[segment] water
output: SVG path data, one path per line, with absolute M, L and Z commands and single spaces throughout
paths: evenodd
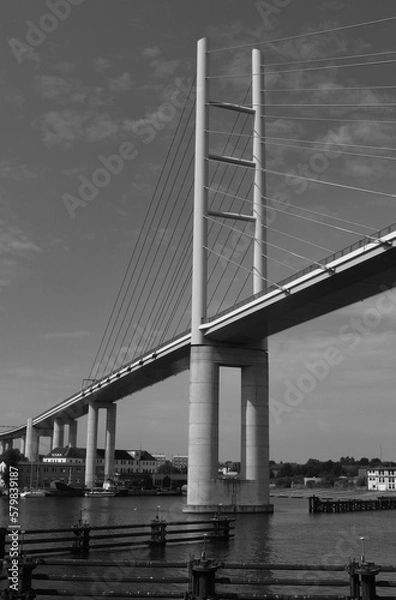
M 375 511 L 362 513 L 322 514 L 308 514 L 308 499 L 294 498 L 273 498 L 274 515 L 236 515 L 235 538 L 227 547 L 216 549 L 222 560 L 241 560 L 275 562 L 325 562 L 329 564 L 342 563 L 350 557 L 359 557 L 361 548 L 360 537 L 365 537 L 366 557 L 380 564 L 396 564 L 396 542 L 395 537 L 396 511 Z M 201 520 L 202 516 L 182 514 L 182 507 L 185 502 L 185 497 L 144 497 L 84 498 L 44 498 L 19 500 L 19 521 L 24 528 L 28 529 L 69 527 L 75 524 L 80 515 L 93 526 L 139 523 L 146 523 L 157 515 L 157 506 L 162 505 L 158 513 L 169 522 Z M 166 547 L 166 554 L 171 560 L 176 556 L 185 558 L 192 552 L 201 552 L 202 544 L 189 546 Z M 1 498 L 0 503 L 1 522 L 5 526 L 9 523 L 7 498 Z
M 308 514 L 308 499 L 292 498 L 273 498 L 274 515 L 236 515 L 234 540 L 228 543 L 207 541 L 207 553 L 225 562 L 244 562 L 332 564 L 347 564 L 352 557 L 358 559 L 361 553 L 361 537 L 365 538 L 365 558 L 380 565 L 396 565 L 396 548 L 395 535 L 396 511 L 375 511 L 363 513 L 323 514 Z M 169 522 L 176 521 L 191 522 L 202 519 L 202 516 L 182 514 L 185 497 L 121 497 L 117 498 L 63 498 L 19 499 L 20 524 L 27 529 L 71 527 L 81 515 L 93 526 L 141 523 L 146 523 L 156 516 L 160 504 L 159 515 Z M 199 556 L 203 549 L 203 541 L 188 544 L 168 545 L 164 548 L 127 550 L 117 554 L 120 558 L 126 555 L 130 558 L 170 561 L 187 561 L 190 555 Z M 9 523 L 7 498 L 1 498 L 0 503 L 1 522 L 4 527 Z

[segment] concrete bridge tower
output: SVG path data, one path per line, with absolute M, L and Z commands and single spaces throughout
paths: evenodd
M 209 124 L 208 114 L 211 104 L 209 98 L 209 47 L 208 40 L 204 38 L 198 43 L 195 165 L 192 307 L 192 337 L 190 365 L 189 448 L 188 491 L 185 512 L 214 512 L 221 503 L 222 509 L 238 512 L 272 512 L 272 506 L 269 501 L 269 471 L 268 356 L 266 339 L 260 339 L 248 344 L 220 344 L 206 338 L 201 328 L 207 313 L 207 216 L 235 219 L 235 214 L 210 211 L 208 204 L 208 165 L 210 160 L 239 164 L 254 169 L 253 211 L 251 215 L 238 215 L 239 219 L 254 222 L 253 275 L 253 294 L 263 291 L 266 279 L 264 186 L 263 113 L 264 98 L 261 54 L 257 49 L 252 52 L 252 107 L 244 107 L 232 104 L 212 103 L 216 108 L 239 111 L 251 114 L 253 122 L 253 161 L 239 160 L 233 157 L 217 156 L 210 153 L 208 136 Z M 218 478 L 219 444 L 219 371 L 221 366 L 241 368 L 241 479 L 226 480 Z

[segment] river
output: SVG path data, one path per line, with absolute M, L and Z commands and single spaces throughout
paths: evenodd
M 307 563 L 316 564 L 347 564 L 350 558 L 358 559 L 361 553 L 361 537 L 365 537 L 365 551 L 366 559 L 380 565 L 396 565 L 396 548 L 395 535 L 396 511 L 379 511 L 337 514 L 309 514 L 307 499 L 290 497 L 284 498 L 275 497 L 271 499 L 274 504 L 274 515 L 236 515 L 234 537 L 229 543 L 220 543 L 207 542 L 207 553 L 225 562 Z M 181 513 L 186 497 L 130 497 L 108 498 L 47 498 L 37 499 L 19 499 L 19 523 L 26 529 L 69 527 L 76 523 L 80 515 L 93 526 L 146 523 L 156 516 L 158 507 L 160 517 L 169 521 L 194 521 L 203 517 Z M 132 556 L 141 559 L 159 559 L 165 561 L 187 561 L 191 554 L 199 556 L 203 549 L 203 541 L 186 544 L 169 545 L 161 549 L 136 549 L 132 551 Z M 9 522 L 7 497 L 0 500 L 1 523 L 6 527 Z M 131 559 L 131 551 L 127 554 Z

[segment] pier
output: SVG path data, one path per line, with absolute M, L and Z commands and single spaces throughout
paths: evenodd
M 387 510 L 396 509 L 396 497 L 380 497 L 373 499 L 339 499 L 335 500 L 331 499 L 321 499 L 314 495 L 308 498 L 309 502 L 309 513 L 333 513 L 356 512 L 379 510 Z

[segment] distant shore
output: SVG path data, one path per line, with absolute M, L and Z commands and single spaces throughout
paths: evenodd
M 335 499 L 342 498 L 354 498 L 367 499 L 376 498 L 379 496 L 396 496 L 396 491 L 369 491 L 365 488 L 351 488 L 346 489 L 334 488 L 282 488 L 271 488 L 270 493 L 270 497 L 276 497 L 299 498 L 306 499 L 311 496 L 315 495 L 322 499 L 327 498 Z

